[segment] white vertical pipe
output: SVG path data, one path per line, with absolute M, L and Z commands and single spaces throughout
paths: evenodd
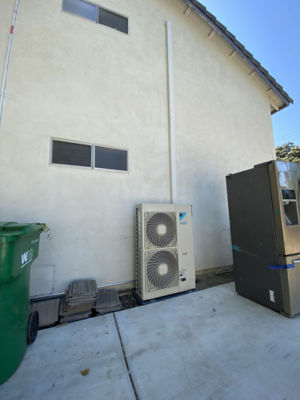
M 10 35 L 9 39 L 7 52 L 6 57 L 4 72 L 2 84 L 1 94 L 0 101 L 0 127 L 1 129 L 1 124 L 2 118 L 3 108 L 5 93 L 7 76 L 10 57 L 11 51 L 14 32 L 15 23 L 19 4 L 20 0 L 16 0 L 12 22 L 10 30 Z
M 169 116 L 169 152 L 170 174 L 170 191 L 171 203 L 177 203 L 177 190 L 176 167 L 176 147 L 175 124 L 175 118 L 174 95 L 174 81 L 173 58 L 173 54 L 172 31 L 172 25 L 171 21 L 167 21 L 167 47 L 168 81 L 168 94 Z

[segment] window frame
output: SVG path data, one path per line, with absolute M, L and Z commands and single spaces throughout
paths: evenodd
M 91 144 L 89 143 L 79 141 L 67 140 L 53 137 L 52 139 L 51 137 L 50 150 L 50 157 L 49 164 L 54 165 L 68 166 L 72 167 L 88 169 L 86 168 L 92 168 L 92 159 L 93 149 Z M 73 164 L 69 164 L 57 163 L 53 162 L 53 141 L 57 141 L 65 143 L 75 144 L 89 146 L 91 149 L 91 157 L 90 161 L 91 165 L 89 166 L 79 165 Z
M 77 1 L 89 4 L 95 7 L 96 9 L 96 14 L 95 12 L 96 19 L 94 20 L 85 16 L 81 15 L 81 14 L 70 11 L 67 10 L 63 8 L 64 6 L 64 1 L 66 0 L 62 0 L 61 3 L 61 11 L 72 15 L 75 16 L 82 18 L 86 20 L 88 20 L 92 22 L 97 23 L 98 16 L 99 14 L 99 10 L 98 12 L 99 7 L 94 3 L 89 1 L 83 0 L 77 0 Z
M 88 170 L 99 170 L 104 172 L 115 173 L 122 173 L 129 174 L 130 170 L 129 171 L 130 159 L 130 153 L 128 148 L 104 145 L 103 144 L 93 143 L 83 141 L 73 140 L 55 137 L 51 137 L 50 140 L 49 166 L 59 167 L 65 167 L 78 168 Z M 91 166 L 86 166 L 66 164 L 56 163 L 52 162 L 53 146 L 53 141 L 58 141 L 70 143 L 91 146 Z M 106 168 L 101 168 L 95 167 L 95 147 L 102 147 L 110 149 L 125 151 L 127 152 L 127 170 L 110 169 Z
M 120 148 L 108 146 L 106 144 L 105 146 L 96 144 L 94 147 L 93 151 L 94 161 L 93 168 L 96 169 L 107 171 L 106 170 L 112 171 L 123 172 L 128 172 L 129 169 L 128 164 L 129 164 L 128 159 L 128 155 L 129 153 L 127 149 Z M 112 150 L 126 151 L 127 155 L 127 168 L 126 170 L 112 169 L 100 167 L 96 167 L 95 162 L 96 154 L 95 149 L 96 147 L 100 147 L 105 148 Z
M 96 8 L 96 20 L 94 21 L 79 14 L 74 13 L 63 9 L 63 4 L 64 0 L 62 0 L 61 3 L 61 11 L 64 13 L 70 14 L 76 17 L 77 17 L 93 22 L 97 25 L 99 25 L 106 28 L 107 29 L 116 31 L 124 35 L 129 35 L 129 16 L 124 14 L 120 14 L 120 13 L 107 8 L 108 7 L 103 7 L 98 4 L 96 4 L 93 2 L 82 0 L 80 0 L 84 2 L 95 6 Z M 108 12 L 116 15 L 121 17 L 127 19 L 127 32 L 125 32 L 116 28 L 114 28 L 99 22 L 100 12 L 101 9 Z
M 129 35 L 129 17 L 119 13 L 111 10 L 105 7 L 99 6 L 98 5 L 97 14 L 97 19 L 96 23 L 107 28 L 115 30 L 123 34 L 128 35 Z M 109 13 L 114 14 L 120 17 L 120 18 L 127 19 L 127 32 L 125 32 L 116 28 L 110 26 L 99 22 L 101 10 L 103 10 Z

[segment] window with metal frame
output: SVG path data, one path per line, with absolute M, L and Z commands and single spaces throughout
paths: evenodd
M 52 163 L 56 164 L 73 165 L 87 167 L 92 167 L 92 161 L 91 157 L 92 153 L 92 146 L 90 145 L 81 144 L 56 140 L 52 140 Z
M 51 164 L 57 164 L 68 165 L 103 169 L 119 171 L 128 171 L 128 150 L 118 149 L 90 144 L 84 144 L 56 139 L 52 139 L 51 152 Z
M 95 168 L 102 168 L 107 169 L 127 171 L 128 170 L 127 161 L 127 151 L 123 150 L 109 148 L 105 147 L 95 146 Z
M 128 34 L 128 18 L 127 18 L 116 13 L 103 8 L 83 0 L 63 0 L 62 5 L 63 10 L 71 13 L 91 20 L 95 22 L 112 28 L 124 33 Z
M 118 30 L 124 33 L 128 34 L 128 19 L 124 17 L 110 11 L 103 9 L 99 7 L 99 12 L 98 23 L 99 23 Z

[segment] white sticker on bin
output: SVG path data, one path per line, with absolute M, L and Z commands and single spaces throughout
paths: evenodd
M 25 267 L 25 265 L 26 265 L 32 261 L 33 257 L 33 249 L 30 249 L 25 252 L 21 254 L 21 268 Z

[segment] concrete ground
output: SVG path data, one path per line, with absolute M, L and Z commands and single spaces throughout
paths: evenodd
M 28 347 L 24 360 L 14 375 L 4 384 L 0 388 L 0 400 L 77 400 L 112 399 L 127 400 L 136 399 L 130 381 L 118 335 L 113 314 L 103 316 L 84 320 L 70 324 L 62 325 L 40 331 L 34 344 Z M 80 372 L 90 368 L 89 374 L 82 376 Z
M 234 285 L 230 283 L 144 306 L 86 320 L 55 328 L 40 331 L 36 342 L 28 349 L 24 361 L 11 379 L 0 387 L 0 400 L 70 399 L 89 399 L 194 400 L 208 399 L 221 400 L 295 400 L 300 398 L 300 316 L 290 319 L 237 295 L 234 290 Z M 84 376 L 79 372 L 87 368 L 91 370 Z

